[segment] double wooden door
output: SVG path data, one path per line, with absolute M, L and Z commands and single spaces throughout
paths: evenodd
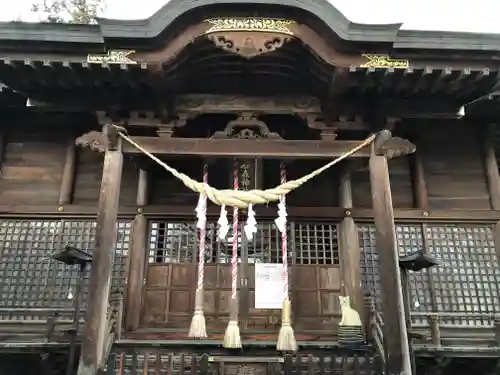
M 341 288 L 336 229 L 336 224 L 290 222 L 288 233 L 288 247 L 289 277 L 292 302 L 293 323 L 299 339 L 311 339 L 333 335 L 339 319 L 339 305 L 338 296 Z M 187 333 L 193 312 L 197 273 L 197 262 L 198 246 L 196 228 L 191 223 L 169 222 L 151 222 L 150 247 L 143 303 L 142 327 L 165 328 L 172 332 Z M 252 241 L 247 241 L 238 235 L 238 286 L 240 328 L 245 338 L 274 340 L 281 324 L 281 310 L 255 309 L 255 263 L 281 263 L 281 237 L 273 222 L 260 222 L 258 232 Z M 216 224 L 210 224 L 207 231 L 205 254 L 204 310 L 207 325 L 207 332 L 213 337 L 223 334 L 228 322 L 231 293 L 231 270 L 230 261 L 233 237 L 230 232 L 226 241 L 216 241 Z

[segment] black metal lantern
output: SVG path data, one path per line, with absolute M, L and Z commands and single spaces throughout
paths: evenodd
M 80 308 L 81 293 L 83 288 L 86 266 L 92 262 L 92 254 L 85 250 L 79 249 L 70 245 L 66 245 L 63 249 L 56 251 L 49 256 L 51 258 L 64 264 L 72 266 L 77 265 L 79 266 L 79 278 L 76 287 L 76 292 L 73 301 L 73 327 L 70 332 L 71 336 L 70 346 L 67 366 L 65 374 L 67 375 L 71 375 L 75 360 L 76 346 L 76 340 L 79 330 Z
M 413 335 L 411 321 L 411 315 L 410 311 L 411 307 L 410 300 L 410 284 L 408 274 L 409 271 L 416 272 L 436 266 L 445 266 L 442 262 L 435 257 L 427 253 L 422 249 L 418 250 L 399 257 L 399 265 L 401 272 L 401 277 L 405 319 L 408 338 L 410 357 L 410 361 L 413 375 L 416 375 L 416 368 L 415 357 L 412 343 Z

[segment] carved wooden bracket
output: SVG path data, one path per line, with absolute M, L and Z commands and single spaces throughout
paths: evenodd
M 245 58 L 249 59 L 262 54 L 274 51 L 285 44 L 292 36 L 283 34 L 270 32 L 236 31 L 234 32 L 229 31 L 227 32 L 219 32 L 208 34 L 207 37 L 218 47 L 228 52 L 237 54 Z
M 329 141 L 333 141 L 337 138 L 338 134 L 337 133 L 337 129 L 333 127 L 326 127 L 322 129 L 320 129 L 320 136 L 322 140 Z
M 318 119 L 319 115 L 315 114 L 298 114 L 307 124 L 309 128 L 319 130 L 321 139 L 324 140 L 332 141 L 336 139 L 338 134 L 337 133 L 337 128 L 334 126 L 330 126 L 320 119 Z
M 105 125 L 102 132 L 95 131 L 91 131 L 80 136 L 76 138 L 75 142 L 76 146 L 83 147 L 81 148 L 87 147 L 94 151 L 103 152 L 107 150 L 117 150 L 119 143 L 119 137 L 117 129 L 111 125 Z
M 392 137 L 390 130 L 383 130 L 378 133 L 373 145 L 375 154 L 378 155 L 384 155 L 389 159 L 410 154 L 416 152 L 416 146 L 408 140 L 398 137 Z
M 191 116 L 187 114 L 179 114 L 176 119 L 174 119 L 169 122 L 165 124 L 161 124 L 157 125 L 157 135 L 160 137 L 168 137 L 168 138 L 172 137 L 173 133 L 175 129 L 176 128 L 185 126 L 187 122 L 187 120 L 196 116 Z
M 215 132 L 210 138 L 213 139 L 236 138 L 243 139 L 252 139 L 261 138 L 282 140 L 282 137 L 276 133 L 270 132 L 267 126 L 264 122 L 259 120 L 251 113 L 242 113 L 237 119 L 229 122 L 224 130 Z
M 83 148 L 87 147 L 93 151 L 105 152 L 107 147 L 107 141 L 105 135 L 101 132 L 95 131 L 91 131 L 76 138 L 75 143 L 78 146 Z
M 390 159 L 414 153 L 416 151 L 416 147 L 413 143 L 406 139 L 398 137 L 393 137 L 381 146 L 380 151 L 384 152 L 386 156 Z

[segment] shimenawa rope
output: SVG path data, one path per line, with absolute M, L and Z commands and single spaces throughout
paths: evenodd
M 125 134 L 126 130 L 122 126 L 112 125 L 118 130 L 118 134 L 124 139 L 164 168 L 181 181 L 188 188 L 200 194 L 205 194 L 209 200 L 218 205 L 223 205 L 242 208 L 247 208 L 249 204 L 264 204 L 280 200 L 281 197 L 291 192 L 328 169 L 342 160 L 350 156 L 371 143 L 375 139 L 376 134 L 371 135 L 358 145 L 344 154 L 307 175 L 299 179 L 289 181 L 271 189 L 261 190 L 248 190 L 250 191 L 225 189 L 219 190 L 214 188 L 207 184 L 196 181 L 166 164 L 157 157 L 138 144 Z

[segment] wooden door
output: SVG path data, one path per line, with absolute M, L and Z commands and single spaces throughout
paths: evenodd
M 323 223 L 292 223 L 288 227 L 288 256 L 293 313 L 293 323 L 299 339 L 309 339 L 333 335 L 340 317 L 338 296 L 340 292 L 340 275 L 336 225 Z M 187 334 L 193 311 L 197 272 L 197 231 L 194 224 L 177 221 L 153 221 L 150 226 L 149 244 L 150 248 L 147 270 L 142 327 L 166 328 Z M 281 324 L 281 310 L 255 309 L 255 263 L 281 263 L 281 236 L 273 221 L 262 222 L 258 222 L 258 232 L 252 241 L 241 240 L 242 224 L 238 235 L 239 301 L 240 312 L 239 321 L 243 336 L 247 338 L 274 340 Z M 225 241 L 216 241 L 216 224 L 212 222 L 207 228 L 205 258 L 204 311 L 209 335 L 214 338 L 223 333 L 228 323 L 231 288 L 231 276 L 230 261 L 233 237 L 231 231 Z
M 341 284 L 336 224 L 290 222 L 288 229 L 288 255 L 290 288 L 292 301 L 293 324 L 298 340 L 306 340 L 322 338 L 328 339 L 335 335 L 340 316 L 339 299 Z M 246 310 L 241 311 L 241 329 L 251 337 L 274 340 L 281 325 L 281 310 L 255 309 L 255 263 L 282 263 L 281 246 L 281 236 L 273 222 L 264 223 L 260 221 L 259 230 L 255 239 L 244 246 L 242 268 L 247 278 L 247 286 L 248 290 L 245 304 Z M 240 297 L 245 298 L 245 290 Z
M 143 303 L 142 328 L 166 328 L 187 334 L 194 309 L 194 302 L 197 276 L 198 232 L 194 222 L 165 220 L 151 222 L 150 227 L 149 244 L 150 248 L 146 276 L 145 294 Z M 229 318 L 229 307 L 231 283 L 230 258 L 232 242 L 232 236 L 230 232 L 226 241 L 217 241 L 216 223 L 212 222 L 207 224 L 205 253 L 204 302 L 204 312 L 209 334 L 219 334 L 224 332 Z M 174 336 L 178 338 L 184 337 L 178 335 Z
M 339 297 L 341 290 L 341 277 L 338 246 L 337 224 L 331 223 L 298 222 L 293 225 L 293 236 L 295 244 L 294 263 L 292 270 L 292 302 L 295 330 L 316 337 L 330 337 L 335 335 L 340 318 L 340 310 Z

